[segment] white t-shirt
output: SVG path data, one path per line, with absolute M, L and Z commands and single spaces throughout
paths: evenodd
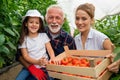
M 85 50 L 103 50 L 103 44 L 104 40 L 108 38 L 106 35 L 96 30 L 91 28 L 88 34 L 87 41 L 86 39 L 85 46 Z M 74 39 L 75 39 L 75 43 L 77 48 L 77 50 L 83 50 L 82 42 L 81 37 L 81 33 L 77 35 Z
M 39 33 L 37 37 L 33 38 L 27 37 L 29 36 L 25 37 L 25 39 L 22 45 L 19 46 L 19 48 L 27 48 L 29 56 L 32 58 L 36 59 L 37 60 L 43 57 L 47 58 L 48 60 L 48 54 L 47 56 L 45 44 L 50 41 L 50 40 L 46 34 L 47 33 Z M 34 65 L 38 68 L 40 68 L 40 66 L 36 65 Z

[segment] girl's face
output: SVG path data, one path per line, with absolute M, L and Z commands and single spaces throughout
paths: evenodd
M 40 27 L 40 24 L 39 17 L 29 17 L 27 22 L 26 25 L 30 34 L 31 32 L 32 34 L 37 33 Z
M 90 28 L 93 20 L 91 18 L 88 14 L 88 13 L 82 10 L 78 10 L 76 13 L 75 18 L 75 23 L 78 29 L 81 33 L 84 32 L 89 31 Z

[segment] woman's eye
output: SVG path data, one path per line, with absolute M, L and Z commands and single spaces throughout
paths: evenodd
M 87 20 L 87 18 L 83 17 L 82 20 Z
M 77 20 L 79 20 L 79 17 L 74 18 Z

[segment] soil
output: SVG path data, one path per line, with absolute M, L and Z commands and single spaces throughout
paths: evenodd
M 9 69 L 1 74 L 0 75 L 0 80 L 15 80 L 15 79 L 22 67 L 22 65 L 20 64 L 16 64 L 18 65 L 13 66 Z

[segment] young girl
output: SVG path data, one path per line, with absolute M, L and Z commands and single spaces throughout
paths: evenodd
M 30 71 L 25 73 L 27 74 L 22 74 L 17 76 L 16 80 L 26 80 L 27 76 L 28 78 L 29 72 L 37 79 L 38 80 L 47 80 L 45 79 L 46 75 L 44 73 L 44 67 L 46 63 L 47 65 L 48 56 L 46 52 L 46 48 L 50 57 L 50 59 L 52 59 L 56 56 L 54 56 L 54 51 L 53 51 L 50 43 L 48 42 L 50 41 L 46 34 L 47 33 L 43 33 L 44 29 L 43 22 L 43 16 L 36 10 L 28 10 L 28 11 L 24 17 L 22 25 L 22 29 L 21 34 L 19 41 L 19 49 L 21 49 L 21 52 L 24 59 L 28 62 L 34 65 L 29 66 L 28 69 L 28 71 Z

